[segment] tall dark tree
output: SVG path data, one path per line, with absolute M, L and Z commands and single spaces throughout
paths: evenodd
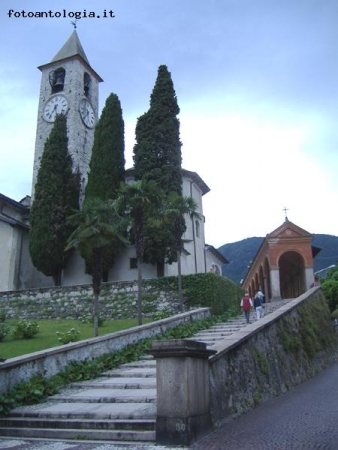
M 100 118 L 95 128 L 94 141 L 90 165 L 90 171 L 85 191 L 85 199 L 97 197 L 102 200 L 113 199 L 117 197 L 117 192 L 121 183 L 124 179 L 125 164 L 124 147 L 124 124 L 120 102 L 116 94 L 111 94 L 107 99 Z
M 110 94 L 106 101 L 103 111 L 95 129 L 94 142 L 90 164 L 90 171 L 86 188 L 84 203 L 91 199 L 96 198 L 103 200 L 115 199 L 121 183 L 124 179 L 125 162 L 124 151 L 124 124 L 120 102 L 116 94 Z M 108 245 L 101 249 L 101 263 L 102 273 L 105 280 L 107 279 L 109 267 L 111 268 L 120 249 L 119 245 L 114 246 Z M 87 271 L 91 272 L 92 269 L 91 264 L 92 259 L 90 255 L 87 258 L 84 251 L 84 256 L 86 261 Z
M 182 183 L 181 164 L 182 160 L 178 118 L 179 110 L 176 95 L 170 73 L 165 65 L 161 65 L 158 70 L 158 76 L 151 97 L 149 110 L 138 119 L 136 130 L 136 142 L 134 150 L 135 180 L 153 181 L 167 194 L 174 192 L 178 194 L 182 194 Z M 173 251 L 174 231 L 170 225 L 155 228 L 147 224 L 145 233 L 146 239 L 144 261 L 153 263 L 174 262 L 178 255 Z M 184 227 L 182 222 L 182 233 Z
M 57 115 L 53 127 L 45 144 L 37 179 L 34 198 L 30 214 L 30 234 L 29 249 L 32 261 L 35 267 L 47 276 L 52 276 L 56 286 L 61 284 L 61 274 L 70 256 L 70 251 L 66 252 L 64 250 L 68 238 L 74 229 L 68 219 L 70 213 L 79 208 L 79 175 L 72 172 L 72 161 L 68 151 L 67 124 L 65 115 Z

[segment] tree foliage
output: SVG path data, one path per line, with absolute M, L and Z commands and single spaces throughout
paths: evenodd
M 73 229 L 68 217 L 72 211 L 79 208 L 79 175 L 72 172 L 72 161 L 68 151 L 67 125 L 65 115 L 58 115 L 49 136 L 46 141 L 41 159 L 41 163 L 35 187 L 35 195 L 30 214 L 30 234 L 29 249 L 32 261 L 35 267 L 47 276 L 53 276 L 55 285 L 59 285 L 61 281 L 61 272 L 69 259 L 70 253 L 64 251 L 67 240 Z
M 124 151 L 124 124 L 120 102 L 116 94 L 111 94 L 107 99 L 100 118 L 95 128 L 94 141 L 90 165 L 90 170 L 85 191 L 85 199 L 96 197 L 103 200 L 116 198 L 120 184 L 124 179 L 125 162 Z
M 161 202 L 163 197 L 163 193 L 154 182 L 138 181 L 131 184 L 121 184 L 121 194 L 118 200 L 119 206 L 131 220 L 131 228 L 130 232 L 132 241 L 135 245 L 136 251 L 138 271 L 138 294 L 137 298 L 138 312 L 138 324 L 142 325 L 142 270 L 146 244 L 146 239 L 145 232 L 147 223 L 153 222 L 155 227 L 158 226 L 156 218 L 160 211 Z
M 107 100 L 97 125 L 95 129 L 94 142 L 90 164 L 90 171 L 86 188 L 84 203 L 93 198 L 98 198 L 102 200 L 115 199 L 120 185 L 124 178 L 125 163 L 124 150 L 124 124 L 120 102 L 116 94 L 110 94 Z M 112 266 L 119 250 L 118 246 L 108 246 L 101 250 L 102 258 L 101 265 L 103 274 L 107 274 L 109 270 Z M 92 256 L 84 254 L 87 270 L 90 274 L 92 269 L 90 262 Z
M 177 255 L 178 273 L 178 289 L 181 313 L 183 310 L 182 276 L 181 271 L 181 253 L 183 249 L 183 244 L 182 235 L 186 229 L 186 225 L 184 215 L 188 215 L 190 219 L 197 219 L 201 220 L 202 216 L 197 212 L 198 206 L 194 199 L 191 197 L 184 197 L 175 193 L 170 193 L 165 200 L 163 214 L 164 222 L 168 222 L 171 226 L 173 231 L 173 250 L 175 250 Z
M 321 285 L 324 295 L 328 302 L 329 307 L 331 312 L 335 311 L 338 307 L 338 266 L 330 270 L 328 275 L 325 279 L 321 280 Z
M 167 195 L 171 192 L 182 194 L 182 182 L 181 165 L 182 161 L 178 114 L 179 108 L 176 95 L 170 73 L 165 65 L 160 65 L 156 81 L 150 100 L 150 109 L 138 119 L 136 130 L 136 142 L 134 149 L 135 180 L 154 181 Z M 176 260 L 176 253 L 173 249 L 174 237 L 174 231 L 170 223 L 156 228 L 147 224 L 145 234 L 147 238 L 144 258 L 146 262 L 154 263 L 172 262 Z M 184 226 L 182 217 L 182 230 Z
M 98 336 L 99 299 L 102 276 L 102 270 L 104 266 L 104 250 L 108 247 L 120 249 L 122 245 L 129 243 L 125 237 L 128 221 L 119 214 L 116 201 L 112 200 L 103 201 L 97 198 L 86 200 L 81 210 L 69 218 L 76 228 L 68 240 L 66 251 L 74 247 L 78 249 L 81 255 L 87 257 L 92 268 L 92 279 L 94 298 L 93 310 L 94 322 L 94 335 Z

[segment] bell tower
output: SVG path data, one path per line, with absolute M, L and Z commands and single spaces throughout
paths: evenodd
M 52 128 L 57 114 L 65 114 L 67 118 L 68 139 L 69 151 L 73 161 L 73 171 L 78 170 L 81 176 L 81 187 L 80 200 L 82 200 L 85 186 L 87 181 L 90 160 L 94 137 L 94 130 L 98 115 L 98 106 L 99 84 L 103 80 L 91 67 L 75 29 L 69 38 L 50 63 L 45 64 L 38 67 L 42 73 L 39 102 L 33 174 L 32 193 L 33 200 L 35 185 L 45 142 Z

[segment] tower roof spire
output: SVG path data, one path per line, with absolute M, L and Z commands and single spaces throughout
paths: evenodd
M 51 62 L 59 61 L 70 57 L 79 56 L 90 66 L 90 64 L 80 41 L 77 33 L 75 29 L 74 30 L 67 41 L 55 56 Z
M 66 42 L 54 57 L 50 63 L 44 64 L 38 67 L 41 70 L 43 70 L 60 62 L 75 59 L 81 60 L 83 65 L 87 67 L 87 68 L 99 82 L 103 81 L 101 77 L 97 74 L 90 64 L 80 41 L 77 33 L 75 29 L 74 30 Z

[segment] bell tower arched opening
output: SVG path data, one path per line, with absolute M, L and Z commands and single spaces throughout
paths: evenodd
M 305 286 L 305 266 L 303 257 L 298 253 L 294 251 L 288 251 L 283 253 L 279 260 L 280 289 L 282 299 L 295 298 L 301 295 L 306 291 Z

